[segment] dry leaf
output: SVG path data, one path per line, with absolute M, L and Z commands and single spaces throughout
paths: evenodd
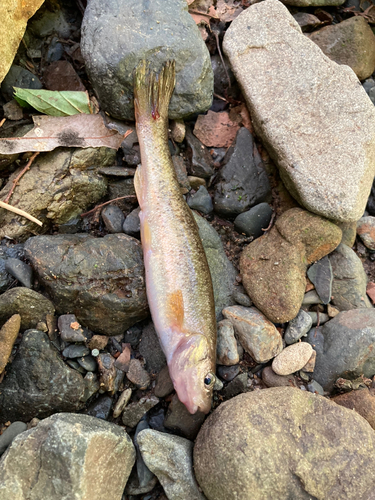
M 80 324 L 77 322 L 73 322 L 71 323 L 70 324 L 70 328 L 72 328 L 74 330 L 79 330 L 80 328 Z
M 222 22 L 230 22 L 234 20 L 243 10 L 243 4 L 241 0 L 217 0 L 216 8 L 216 12 L 218 16 Z
M 0 0 L 0 17 L 2 25 L 0 32 L 0 84 L 8 72 L 24 34 L 28 19 L 33 16 L 38 9 L 43 4 L 44 0 L 25 0 L 21 1 L 11 0 Z
M 101 115 L 74 115 L 66 117 L 38 116 L 33 116 L 34 124 L 34 128 L 22 137 L 18 137 L 4 138 L 0 139 L 0 153 L 5 154 L 37 151 L 42 152 L 50 151 L 58 147 L 77 147 L 84 148 L 93 147 L 93 148 L 105 146 L 114 149 L 119 149 L 123 139 L 123 135 L 119 134 L 116 130 L 109 130 L 105 125 Z

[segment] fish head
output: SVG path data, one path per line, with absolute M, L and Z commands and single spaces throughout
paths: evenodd
M 186 407 L 191 414 L 200 411 L 207 414 L 211 409 L 213 391 L 213 387 L 215 383 L 215 372 L 216 352 L 209 344 L 205 336 L 197 334 L 187 336 L 179 342 L 168 363 L 170 375 L 179 399 Z

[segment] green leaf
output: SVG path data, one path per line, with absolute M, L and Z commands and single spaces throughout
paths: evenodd
M 92 112 L 90 106 L 89 97 L 87 92 L 73 91 L 54 91 L 35 89 L 26 89 L 14 87 L 15 92 L 14 96 L 21 106 L 25 106 L 25 102 L 42 113 L 52 116 L 69 116 L 77 114 L 91 114 Z

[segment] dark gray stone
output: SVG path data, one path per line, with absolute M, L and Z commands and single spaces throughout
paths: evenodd
M 225 381 L 232 381 L 239 373 L 240 372 L 240 368 L 238 364 L 237 365 L 227 366 L 223 365 L 219 365 L 217 368 L 217 372 L 220 378 Z
M 199 411 L 191 415 L 183 403 L 179 401 L 176 393 L 170 402 L 164 422 L 164 426 L 168 429 L 176 431 L 185 437 L 192 440 L 196 437 L 205 418 L 205 414 Z
M 250 133 L 247 128 L 243 127 L 238 131 L 236 138 L 235 145 L 230 148 L 224 160 L 224 166 L 220 171 L 218 182 L 215 189 L 214 206 L 214 211 L 225 217 L 234 217 L 239 214 L 248 210 L 255 205 L 266 200 L 270 195 L 270 184 L 259 153 L 254 142 L 253 136 Z
M 5 263 L 5 269 L 24 286 L 27 288 L 32 288 L 32 267 L 18 259 L 8 258 Z
M 188 147 L 187 151 L 190 162 L 189 174 L 196 177 L 201 178 L 208 178 L 212 176 L 214 172 L 212 164 L 213 164 L 212 159 L 207 149 L 193 134 L 188 127 L 186 130 L 186 140 Z
M 139 220 L 140 207 L 139 207 L 130 212 L 129 214 L 126 218 L 123 224 L 123 232 L 130 235 L 131 236 L 135 236 L 133 237 L 139 236 L 140 232 L 140 218 Z
M 263 235 L 264 233 L 263 229 L 266 229 L 269 225 L 272 215 L 273 211 L 268 203 L 260 203 L 249 210 L 240 214 L 235 218 L 234 223 L 236 231 L 242 234 L 243 233 L 250 237 L 251 235 L 254 239 Z
M 124 222 L 125 217 L 121 209 L 115 205 L 109 205 L 104 207 L 101 213 L 104 223 L 109 233 L 122 233 L 122 226 Z
M 159 373 L 166 364 L 166 359 L 161 347 L 156 331 L 152 322 L 150 322 L 143 330 L 141 340 L 139 346 L 139 351 L 145 360 L 146 364 L 146 369 L 150 372 Z
M 301 309 L 295 318 L 289 322 L 285 332 L 284 339 L 287 345 L 289 345 L 298 342 L 299 339 L 307 334 L 310 329 L 312 325 L 312 318 L 308 313 Z
M 89 405 L 87 412 L 87 414 L 96 418 L 103 420 L 108 420 L 113 404 L 113 399 L 109 396 L 105 394 L 101 394 L 98 398 Z
M 200 186 L 198 190 L 195 194 L 190 195 L 187 200 L 187 203 L 190 208 L 198 211 L 204 214 L 210 214 L 213 210 L 213 206 L 211 197 L 207 190 L 205 186 Z
M 3 433 L 0 437 L 0 456 L 4 453 L 10 444 L 12 443 L 13 439 L 21 433 L 27 430 L 27 426 L 24 422 L 20 422 L 16 421 L 11 424 Z
M 138 401 L 128 404 L 125 408 L 123 412 L 122 417 L 123 424 L 129 427 L 135 427 L 146 413 L 158 403 L 159 399 L 152 395 L 153 396 L 147 397 L 143 397 Z
M 155 396 L 162 398 L 167 396 L 173 392 L 174 388 L 173 383 L 170 377 L 168 366 L 166 364 L 159 373 L 154 391 Z
M 325 256 L 310 267 L 307 272 L 308 277 L 315 287 L 317 293 L 321 299 L 323 304 L 327 304 L 330 302 L 332 294 L 332 288 L 333 276 L 332 267 L 328 256 Z
M 81 326 L 78 324 L 76 316 L 73 314 L 68 314 L 62 315 L 58 318 L 58 326 L 61 337 L 64 342 L 86 342 L 87 338 Z
M 370 379 L 375 375 L 375 309 L 355 309 L 342 312 L 321 327 L 311 329 L 308 335 L 308 341 L 317 352 L 314 373 L 314 378 L 325 390 L 330 391 L 338 378 L 355 379 L 363 374 Z
M 24 248 L 40 280 L 53 298 L 59 313 L 74 313 L 80 323 L 98 333 L 109 335 L 119 335 L 135 323 L 148 315 L 148 310 L 144 280 L 144 271 L 142 251 L 139 241 L 124 234 L 108 235 L 102 238 L 96 238 L 85 234 L 69 235 L 40 236 L 29 239 Z
M 7 101 L 12 100 L 14 92 L 14 87 L 29 89 L 41 89 L 43 86 L 41 82 L 38 77 L 26 69 L 16 65 L 12 65 L 9 71 L 3 81 L 1 85 L 1 90 L 3 94 Z
M 24 334 L 16 356 L 10 365 L 1 385 L 0 398 L 0 422 L 19 420 L 26 422 L 34 417 L 43 418 L 57 412 L 72 412 L 80 410 L 84 405 L 84 396 L 85 386 L 82 376 L 76 371 L 67 366 L 53 347 L 45 333 L 35 330 L 27 330 Z
M 234 397 L 241 393 L 246 392 L 247 386 L 247 373 L 241 373 L 232 380 L 225 388 L 222 393 L 224 398 L 229 399 Z
M 67 365 L 77 371 L 83 375 L 86 375 L 87 372 L 86 371 L 76 360 L 71 359 L 67 359 L 66 361 Z
M 325 392 L 322 386 L 315 380 L 311 380 L 307 385 L 307 388 L 309 392 L 315 393 L 320 395 L 323 396 L 325 395 Z
M 82 345 L 69 345 L 63 350 L 62 355 L 65 357 L 70 358 L 72 359 L 81 357 L 89 354 L 90 353 L 90 349 Z
M 228 91 L 232 90 L 233 85 L 236 85 L 236 81 L 233 73 L 231 70 L 229 60 L 225 57 L 223 58 L 224 60 L 225 67 L 227 71 L 226 72 L 223 66 L 223 62 L 219 54 L 211 55 L 211 63 L 214 76 L 214 92 L 220 96 L 224 96 Z M 232 86 L 229 90 L 229 83 Z M 228 80 L 228 76 L 229 74 L 229 82 Z
M 139 487 L 141 488 L 146 486 L 152 479 L 154 475 L 148 468 L 145 463 L 142 457 L 137 441 L 137 437 L 140 432 L 145 429 L 149 429 L 150 428 L 146 420 L 142 420 L 137 425 L 133 440 L 136 451 L 137 460 L 136 465 Z
M 167 59 L 176 59 L 176 79 L 177 83 L 169 108 L 169 117 L 173 119 L 182 118 L 192 114 L 206 111 L 211 106 L 213 89 L 213 74 L 208 51 L 184 0 L 156 0 L 150 1 L 126 0 L 91 0 L 86 9 L 82 26 L 81 48 L 89 76 L 103 108 L 113 116 L 122 119 L 134 119 L 133 98 L 133 71 L 141 59 L 146 59 L 154 69 L 159 69 Z
M 9 288 L 11 284 L 14 279 L 6 270 L 6 261 L 2 258 L 0 256 L 0 293 L 1 293 L 5 291 Z
M 86 371 L 91 372 L 93 372 L 97 370 L 97 364 L 96 359 L 92 356 L 88 355 L 83 357 L 77 358 L 77 361 L 81 367 L 83 367 Z

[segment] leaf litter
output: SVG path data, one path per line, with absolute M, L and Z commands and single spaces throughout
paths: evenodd
M 42 113 L 50 116 L 63 117 L 79 114 L 93 114 L 88 93 L 81 91 L 55 91 L 36 89 L 26 89 L 14 87 L 15 92 L 14 97 L 19 104 L 23 107 L 30 106 Z

